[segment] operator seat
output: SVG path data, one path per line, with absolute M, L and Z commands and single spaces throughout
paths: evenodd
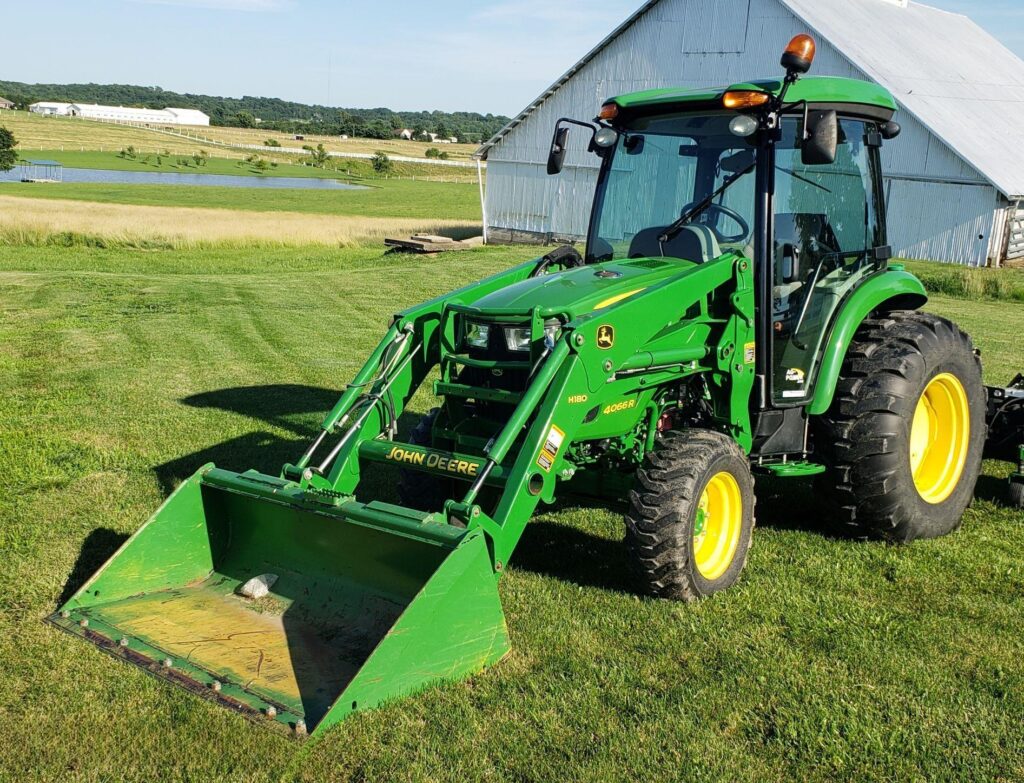
M 773 301 L 774 319 L 776 323 L 788 324 L 796 315 L 807 293 L 803 291 L 811 269 L 802 268 L 793 279 L 786 280 L 782 276 L 784 251 L 787 244 L 803 252 L 805 266 L 811 258 L 806 251 L 806 247 L 821 243 L 834 247 L 838 245 L 827 214 L 818 213 L 780 213 L 775 215 L 775 245 L 774 250 L 776 277 L 773 288 Z
M 716 236 L 710 228 L 703 225 L 696 224 L 685 226 L 661 248 L 658 238 L 666 230 L 667 226 L 646 228 L 637 233 L 630 245 L 629 258 L 672 257 L 697 263 L 705 263 L 721 255 L 721 250 Z

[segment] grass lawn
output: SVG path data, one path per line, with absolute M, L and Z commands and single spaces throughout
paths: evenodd
M 314 194 L 302 189 L 268 189 L 207 186 L 98 184 L 86 183 L 39 184 L 27 183 L 0 183 L 0 195 L 50 199 L 61 199 L 119 204 L 173 207 L 198 207 L 265 212 L 272 211 L 363 216 L 367 217 L 438 218 L 480 221 L 479 189 L 475 184 L 434 182 L 392 179 L 366 182 L 367 190 L 318 190 Z
M 486 249 L 441 259 L 382 255 L 373 249 L 187 253 L 5 247 L 0 254 L 0 437 L 0 549 L 5 555 L 0 606 L 0 715 L 3 719 L 0 780 L 299 781 L 552 780 L 1024 780 L 1024 600 L 1024 518 L 1002 504 L 1004 464 L 990 463 L 960 533 L 907 548 L 833 540 L 820 533 L 817 509 L 806 485 L 759 485 L 759 525 L 747 572 L 737 588 L 695 607 L 640 599 L 626 576 L 620 511 L 567 501 L 536 516 L 500 585 L 515 650 L 505 661 L 472 680 L 440 687 L 342 723 L 317 744 L 298 745 L 117 661 L 41 622 L 151 514 L 175 484 L 209 459 L 229 468 L 273 470 L 299 454 L 323 413 L 378 339 L 393 311 L 530 256 L 525 249 Z M 930 309 L 960 320 L 985 351 L 988 381 L 1005 381 L 1020 368 L 1024 305 L 938 298 Z

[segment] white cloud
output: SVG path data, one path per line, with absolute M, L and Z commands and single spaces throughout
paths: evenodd
M 283 10 L 292 4 L 290 0 L 130 0 L 136 3 L 152 5 L 162 5 L 233 11 L 252 12 L 266 12 Z

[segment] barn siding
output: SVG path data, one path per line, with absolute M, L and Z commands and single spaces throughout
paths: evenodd
M 544 235 L 584 237 L 597 171 L 594 157 L 585 150 L 585 133 L 573 133 L 562 176 L 547 178 L 544 167 L 555 122 L 561 117 L 592 118 L 606 98 L 638 90 L 672 86 L 710 87 L 759 76 L 778 75 L 780 46 L 807 27 L 777 0 L 661 0 L 559 88 L 488 152 L 487 212 L 491 229 L 524 231 Z M 889 212 L 890 230 L 897 253 L 910 258 L 926 257 L 973 265 L 986 264 L 993 226 L 995 194 L 984 178 L 916 119 L 904 112 L 897 117 L 903 126 L 901 138 L 883 149 L 883 163 L 895 195 Z M 867 77 L 826 40 L 820 40 L 814 73 L 863 79 Z M 942 194 L 943 203 L 931 211 L 902 199 L 904 193 Z M 988 198 L 988 213 L 983 218 L 979 205 Z M 934 189 L 924 187 L 929 179 L 941 184 Z M 939 224 L 939 214 L 952 221 Z M 735 23 L 746 15 L 746 25 Z M 925 231 L 939 232 L 929 238 Z

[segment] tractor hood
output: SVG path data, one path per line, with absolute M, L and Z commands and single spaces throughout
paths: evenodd
M 528 279 L 494 292 L 474 302 L 473 306 L 485 312 L 489 310 L 529 310 L 537 306 L 547 313 L 565 313 L 573 317 L 612 305 L 695 266 L 692 262 L 671 258 L 642 258 L 590 264 L 554 274 Z

